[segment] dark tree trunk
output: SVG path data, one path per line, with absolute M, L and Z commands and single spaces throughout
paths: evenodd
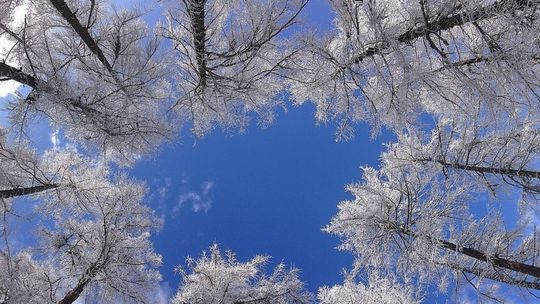
M 18 188 L 5 190 L 0 190 L 0 198 L 9 198 L 23 196 L 37 193 L 57 188 L 61 185 L 55 184 L 45 184 L 47 185 L 42 185 L 22 188 Z
M 33 76 L 23 72 L 22 71 L 11 66 L 3 62 L 0 62 L 0 77 L 10 79 L 29 86 L 36 89 L 38 85 L 38 80 Z
M 206 86 L 207 74 L 207 59 L 205 46 L 206 40 L 205 10 L 206 0 L 187 0 L 187 7 L 191 21 L 191 24 L 195 50 L 199 80 L 199 84 L 202 88 Z
M 536 178 L 540 178 L 540 171 L 525 170 L 521 170 L 508 168 L 500 168 L 486 167 L 471 165 L 467 165 L 452 163 L 448 163 L 444 161 L 436 161 L 445 167 L 450 168 L 471 171 L 481 173 L 499 174 L 504 175 L 522 177 Z
M 103 52 L 89 32 L 87 28 L 82 25 L 75 14 L 71 10 L 68 6 L 66 2 L 62 0 L 50 0 L 51 3 L 62 16 L 69 24 L 72 28 L 88 47 L 94 55 L 96 55 L 99 60 L 105 67 L 114 79 L 118 81 L 115 73 L 111 65 L 105 56 Z
M 60 304 L 70 304 L 76 301 L 84 290 L 85 287 L 90 281 L 89 277 L 85 279 L 80 281 L 79 282 L 76 287 L 72 289 L 57 303 Z

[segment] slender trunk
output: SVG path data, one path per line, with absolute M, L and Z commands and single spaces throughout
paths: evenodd
M 540 172 L 538 171 L 526 170 L 506 168 L 500 168 L 486 167 L 471 165 L 466 165 L 455 163 L 449 163 L 440 160 L 436 162 L 444 166 L 444 167 L 463 170 L 472 171 L 480 173 L 484 173 L 499 174 L 503 175 L 523 177 L 536 178 L 540 178 Z
M 490 272 L 486 272 L 485 270 L 475 266 L 471 267 L 465 267 L 461 265 L 453 263 L 440 263 L 440 265 L 449 267 L 460 272 L 464 273 L 468 273 L 472 274 L 476 276 L 503 283 L 522 287 L 532 289 L 540 290 L 540 283 L 523 280 L 515 279 L 505 273 Z
M 411 43 L 418 38 L 423 37 L 428 33 L 432 33 L 447 30 L 472 22 L 489 19 L 497 16 L 504 12 L 512 13 L 540 3 L 538 0 L 501 0 L 472 12 L 462 12 L 449 16 L 442 17 L 430 22 L 425 25 L 411 29 L 398 36 L 396 40 L 402 43 Z M 366 58 L 379 54 L 381 51 L 389 48 L 388 43 L 380 43 L 379 45 L 367 48 L 361 53 L 353 58 L 351 62 L 355 64 L 361 63 Z
M 66 2 L 62 0 L 50 0 L 51 3 L 62 16 L 69 24 L 72 28 L 88 47 L 94 55 L 96 55 L 100 62 L 104 65 L 107 70 L 116 81 L 118 81 L 116 74 L 113 69 L 111 65 L 105 56 L 102 50 L 94 39 L 91 35 L 86 27 L 82 25 L 75 14 L 71 10 L 68 6 Z
M 199 84 L 202 88 L 206 86 L 206 81 L 207 75 L 206 71 L 207 67 L 206 51 L 205 47 L 206 37 L 205 12 L 205 4 L 206 0 L 188 0 L 188 10 L 191 21 L 192 31 L 196 56 L 197 65 L 199 80 Z
M 437 239 L 427 236 L 419 236 L 414 232 L 406 228 L 396 227 L 392 227 L 392 229 L 415 238 L 418 237 L 423 237 L 428 239 L 430 243 L 443 248 L 460 253 L 474 259 L 492 264 L 494 266 L 502 268 L 523 274 L 532 276 L 536 278 L 540 278 L 540 267 L 510 260 L 495 256 L 489 256 L 479 250 L 472 248 L 459 246 L 451 242 L 445 240 Z
M 90 282 L 90 278 L 85 278 L 85 279 L 78 281 L 80 282 L 63 297 L 58 303 L 59 304 L 70 304 L 76 301 L 84 290 L 85 286 Z
M 57 188 L 61 185 L 57 184 L 45 184 L 47 185 L 42 185 L 22 188 L 18 188 L 5 190 L 0 190 L 0 198 L 9 198 L 23 196 L 37 193 Z
M 20 70 L 13 67 L 9 65 L 4 62 L 0 62 L 0 77 L 10 79 L 29 86 L 36 89 L 38 85 L 38 80 L 33 76 L 23 72 Z

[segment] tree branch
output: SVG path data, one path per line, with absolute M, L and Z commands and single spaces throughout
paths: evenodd
M 35 89 L 38 87 L 39 82 L 37 78 L 33 76 L 23 72 L 19 69 L 17 69 L 9 65 L 4 62 L 0 62 L 0 77 L 2 77 L 10 79 L 29 86 Z

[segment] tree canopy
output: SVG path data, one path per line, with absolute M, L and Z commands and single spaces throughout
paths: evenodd
M 337 122 L 336 139 L 353 141 L 355 124 L 368 122 L 375 137 L 384 129 L 396 136 L 380 157 L 380 166 L 362 168 L 362 181 L 348 186 L 354 198 L 339 203 L 337 214 L 323 230 L 341 238 L 340 249 L 350 251 L 355 258 L 341 285 L 320 288 L 316 297 L 306 290 L 299 271 L 279 263 L 269 275 L 263 269 L 269 258 L 262 255 L 241 263 L 230 250 L 223 255 L 215 244 L 198 259 L 188 259 L 186 268 L 178 268 L 182 281 L 171 303 L 310 303 L 317 300 L 321 303 L 420 303 L 429 293 L 453 294 L 457 298 L 472 288 L 483 301 L 504 301 L 507 294 L 519 294 L 525 299 L 539 296 L 540 276 L 537 220 L 540 179 L 539 157 L 540 147 L 540 0 L 328 0 L 335 14 L 332 28 L 319 34 L 301 22 L 302 12 L 309 0 L 158 0 L 161 16 L 156 24 L 147 25 L 143 9 L 118 9 L 106 0 L 0 0 L 0 82 L 21 85 L 15 95 L 1 100 L 2 111 L 10 113 L 5 126 L 0 126 L 0 226 L 3 236 L 0 247 L 0 303 L 150 302 L 152 289 L 159 284 L 161 256 L 155 252 L 149 236 L 161 225 L 151 209 L 145 205 L 145 185 L 128 177 L 121 169 L 155 153 L 164 142 L 171 142 L 188 127 L 199 138 L 218 128 L 243 131 L 254 116 L 263 127 L 272 122 L 275 108 L 314 103 L 317 123 Z M 42 119 L 65 134 L 72 146 L 39 151 L 27 133 L 28 127 Z M 16 249 L 11 227 L 21 219 L 14 210 L 25 203 L 40 222 L 31 232 L 36 243 Z M 503 203 L 518 214 L 511 225 L 503 220 Z M 481 205 L 486 212 L 479 214 L 474 207 Z

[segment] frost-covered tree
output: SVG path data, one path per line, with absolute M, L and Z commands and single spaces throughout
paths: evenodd
M 372 274 L 369 278 L 367 285 L 360 283 L 355 283 L 352 277 L 347 279 L 344 284 L 330 287 L 323 287 L 319 289 L 317 297 L 320 304 L 353 304 L 360 303 L 383 304 L 393 304 L 397 303 L 406 304 L 411 304 L 422 303 L 418 300 L 416 300 L 410 287 L 399 284 L 389 278 L 385 278 Z
M 175 109 L 180 115 L 193 122 L 193 132 L 197 135 L 203 135 L 209 131 L 217 124 L 227 128 L 242 128 L 246 125 L 249 112 L 257 113 L 264 125 L 272 120 L 273 109 L 282 102 L 284 87 L 283 74 L 288 73 L 285 63 L 295 51 L 283 37 L 283 33 L 295 23 L 298 15 L 308 0 L 176 0 L 167 2 L 167 23 L 161 26 L 161 34 L 171 42 L 173 63 L 171 72 L 175 79 L 176 97 Z
M 0 198 L 9 199 L 33 195 L 42 196 L 53 191 L 58 197 L 72 190 L 76 192 L 82 189 L 105 188 L 109 186 L 107 166 L 102 162 L 94 161 L 68 149 L 64 150 L 54 150 L 46 151 L 40 156 L 33 150 L 23 143 L 13 144 L 8 143 L 1 127 L 0 130 Z
M 5 130 L 0 127 L 0 161 L 1 165 L 0 172 L 0 198 L 7 198 L 25 195 L 33 193 L 52 189 L 56 187 L 55 182 L 50 179 L 40 168 L 36 153 L 23 144 L 16 145 L 11 148 L 8 144 L 6 138 Z
M 304 289 L 304 284 L 299 278 L 299 269 L 288 270 L 284 264 L 279 264 L 271 274 L 264 274 L 263 267 L 268 261 L 268 257 L 262 256 L 257 256 L 251 260 L 244 263 L 237 261 L 234 254 L 228 250 L 223 256 L 217 245 L 213 245 L 208 252 L 204 252 L 199 259 L 187 258 L 187 268 L 176 268 L 182 276 L 182 281 L 177 293 L 171 302 L 177 304 L 198 303 L 202 304 L 217 303 L 261 303 L 312 303 L 312 295 Z
M 538 155 L 540 151 L 540 134 L 534 123 L 530 121 L 521 121 L 517 124 L 507 123 L 502 129 L 487 125 L 482 126 L 474 125 L 470 126 L 449 121 L 441 122 L 429 133 L 422 132 L 400 133 L 397 142 L 388 146 L 388 151 L 383 154 L 381 159 L 386 166 L 392 166 L 426 168 L 430 167 L 439 168 L 440 172 L 448 179 L 456 178 L 461 179 L 465 178 L 488 191 L 495 196 L 502 190 L 511 191 L 520 191 L 536 201 L 536 196 L 540 190 L 540 172 L 538 172 Z M 513 187 L 503 187 L 508 184 Z
M 149 34 L 139 12 L 113 9 L 103 0 L 74 1 L 52 0 L 26 1 L 21 20 L 15 20 L 16 5 L 23 2 L 3 0 L 0 24 L 0 39 L 11 42 L 12 46 L 0 49 L 0 79 L 15 81 L 28 87 L 31 92 L 13 99 L 9 107 L 14 130 L 22 130 L 35 116 L 46 116 L 53 126 L 62 128 L 70 140 L 105 152 L 109 158 L 128 161 L 152 150 L 170 131 L 164 119 L 162 102 L 169 96 L 168 83 L 165 79 L 162 65 L 156 58 L 158 51 L 158 40 Z
M 449 277 L 461 288 L 463 281 L 488 297 L 497 296 L 495 290 L 500 282 L 512 286 L 505 289 L 526 291 L 539 288 L 537 233 L 532 214 L 537 213 L 539 173 L 538 165 L 539 79 L 538 1 L 503 0 L 497 1 L 423 0 L 417 1 L 369 0 L 359 1 L 331 0 L 335 13 L 336 30 L 323 38 L 306 35 L 303 39 L 303 49 L 293 55 L 290 66 L 295 72 L 289 83 L 296 104 L 310 100 L 316 104 L 318 121 L 339 120 L 338 138 L 351 138 L 353 121 L 370 121 L 376 133 L 383 125 L 396 133 L 398 140 L 381 156 L 381 169 L 364 168 L 364 182 L 348 187 L 356 199 L 340 203 L 338 214 L 325 230 L 343 237 L 342 248 L 355 252 L 357 267 L 373 267 L 396 273 L 421 285 L 439 283 L 441 291 L 447 291 Z M 499 203 L 519 215 L 513 223 L 505 223 Z
M 363 168 L 363 183 L 348 186 L 356 199 L 340 203 L 338 213 L 324 230 L 342 236 L 343 242 L 340 248 L 354 252 L 358 267 L 372 267 L 396 273 L 403 278 L 416 280 L 420 285 L 438 283 L 440 291 L 447 291 L 449 279 L 459 287 L 463 287 L 460 282 L 470 283 L 480 294 L 496 298 L 497 283 L 502 283 L 515 286 L 513 290 L 540 290 L 540 270 L 538 266 L 538 231 L 531 219 L 523 218 L 506 226 L 501 211 L 488 201 L 494 201 L 499 197 L 496 192 L 490 200 L 488 190 L 479 178 L 489 174 L 523 178 L 506 167 L 500 167 L 482 170 L 449 166 L 434 161 L 432 167 L 416 160 L 410 161 L 395 155 L 407 155 L 407 149 L 398 143 L 390 146 L 390 151 L 383 155 L 381 169 Z M 476 178 L 454 174 L 454 170 L 477 174 Z M 500 146 L 497 154 L 490 156 L 505 155 Z M 483 214 L 475 210 L 487 209 Z M 502 202 L 509 205 L 517 202 Z M 438 156 L 431 151 L 430 156 Z M 450 148 L 447 157 L 452 155 Z M 476 155 L 471 153 L 471 160 Z
M 117 189 L 104 189 L 101 196 L 89 197 L 87 201 L 80 200 L 76 202 L 81 208 L 66 208 L 65 205 L 55 210 L 47 207 L 47 211 L 55 213 L 47 218 L 55 224 L 39 229 L 40 244 L 14 253 L 10 252 L 8 240 L 0 249 L 2 272 L 0 291 L 0 300 L 4 303 L 72 303 L 78 299 L 84 299 L 105 302 L 115 301 L 144 303 L 149 301 L 150 292 L 161 278 L 155 267 L 160 264 L 160 256 L 154 253 L 149 238 L 149 231 L 155 224 L 150 210 L 139 203 L 141 192 L 131 184 L 121 181 Z M 2 226 L 4 233 L 8 228 L 5 220 Z M 10 210 L 4 210 L 4 220 Z
M 376 132 L 382 125 L 398 131 L 419 124 L 419 116 L 424 113 L 439 117 L 459 119 L 481 118 L 485 121 L 521 120 L 526 116 L 538 119 L 539 67 L 539 0 L 464 1 L 460 0 L 366 0 L 362 1 L 329 0 L 336 13 L 335 28 L 326 38 L 303 36 L 304 51 L 295 54 L 294 60 L 289 61 L 296 72 L 295 79 L 291 81 L 291 90 L 297 104 L 309 100 L 316 104 L 318 121 L 339 120 L 338 137 L 349 138 L 352 134 L 351 122 L 367 121 L 373 124 Z
M 101 302 L 119 301 L 128 302 L 146 302 L 152 289 L 161 278 L 156 268 L 161 262 L 160 256 L 154 252 L 150 239 L 150 232 L 157 227 L 159 222 L 142 202 L 145 190 L 143 186 L 122 176 L 112 177 L 103 162 L 96 162 L 69 151 L 50 151 L 40 158 L 27 151 L 10 149 L 4 142 L 0 149 L 0 201 L 2 240 L 0 247 L 0 303 L 72 303 L 78 299 Z M 38 240 L 32 243 L 17 243 L 21 233 L 32 233 Z M 29 217 L 34 228 L 23 225 L 25 231 L 19 231 L 22 222 Z M 26 210 L 26 216 L 19 216 L 19 210 Z

